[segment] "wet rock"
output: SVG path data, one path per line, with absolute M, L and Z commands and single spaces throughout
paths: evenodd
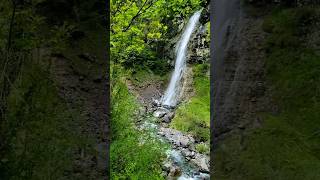
M 177 146 L 178 147 L 182 147 L 186 148 L 191 144 L 195 142 L 194 138 L 193 137 L 189 135 L 185 135 L 181 132 L 180 131 L 169 128 L 160 128 L 160 131 L 162 131 L 164 135 L 172 144 Z
M 207 159 L 209 159 L 205 156 L 200 154 L 196 154 L 195 158 L 191 160 L 193 163 L 199 167 L 201 172 L 209 172 L 209 168 L 208 161 Z
M 181 175 L 181 169 L 180 168 L 176 166 L 172 166 L 171 168 L 168 176 L 172 177 L 176 177 Z
M 196 153 L 193 151 L 192 151 L 190 155 L 190 157 L 194 158 L 194 157 Z
M 164 108 L 158 108 L 153 114 L 153 116 L 157 118 L 161 118 L 167 114 L 168 112 L 169 114 L 169 110 L 168 110 Z
M 174 106 L 164 105 L 163 106 L 164 108 L 169 110 L 173 110 L 174 108 Z
M 172 164 L 168 161 L 164 163 L 162 167 L 163 171 L 167 172 L 168 173 L 169 173 L 172 165 Z
M 195 178 L 198 179 L 205 180 L 209 180 L 210 179 L 210 175 L 206 173 L 197 173 L 199 174 L 195 175 Z
M 180 136 L 178 139 L 178 141 L 181 145 L 183 147 L 188 147 L 188 146 L 191 142 L 189 138 L 185 136 Z
M 192 159 L 190 157 L 186 157 L 186 160 L 189 161 Z
M 153 99 L 152 104 L 152 105 L 156 107 L 160 107 L 161 104 L 159 100 L 155 99 Z
M 171 112 L 167 114 L 162 118 L 162 121 L 166 123 L 170 123 L 173 118 L 174 118 L 175 114 L 175 112 Z

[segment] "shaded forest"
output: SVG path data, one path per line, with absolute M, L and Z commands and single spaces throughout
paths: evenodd
M 89 1 L 41 0 L 36 1 L 16 0 L 2 0 L 0 4 L 0 92 L 1 96 L 0 105 L 0 179 L 97 179 L 105 178 L 107 174 L 105 153 L 106 141 L 105 117 L 106 95 L 105 85 L 106 60 L 104 56 L 106 49 L 106 30 L 105 1 Z

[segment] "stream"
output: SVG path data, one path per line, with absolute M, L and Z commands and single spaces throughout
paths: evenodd
M 189 143 L 184 144 L 182 140 L 186 137 L 191 137 L 188 135 L 186 135 L 179 131 L 169 128 L 163 127 L 163 124 L 159 124 L 153 116 L 146 116 L 142 122 L 142 124 L 137 127 L 141 130 L 144 130 L 148 132 L 150 136 L 165 143 L 170 144 L 166 152 L 167 158 L 163 164 L 163 171 L 168 180 L 174 179 L 181 180 L 205 180 L 210 179 L 209 171 L 207 163 L 203 165 L 196 163 L 200 157 L 200 163 L 208 160 L 208 156 L 197 153 L 193 146 L 187 144 Z M 190 142 L 191 145 L 195 142 Z M 175 132 L 172 134 L 168 132 Z M 204 165 L 206 167 L 200 167 Z
M 182 34 L 180 39 L 176 45 L 176 55 L 175 66 L 168 86 L 164 94 L 160 100 L 155 100 L 152 107 L 156 108 L 148 113 L 153 114 L 153 117 L 146 117 L 145 119 L 139 128 L 146 130 L 152 134 L 152 136 L 163 141 L 167 142 L 170 146 L 166 153 L 168 158 L 163 163 L 163 171 L 167 179 L 188 180 L 201 180 L 210 179 L 209 170 L 209 157 L 196 151 L 195 146 L 197 143 L 191 135 L 186 134 L 174 129 L 168 128 L 168 124 L 174 116 L 174 111 L 180 100 L 181 94 L 183 76 L 185 72 L 188 46 L 190 40 L 198 25 L 202 10 L 199 10 L 192 15 L 187 24 Z M 165 123 L 158 123 L 153 118 L 162 120 L 166 118 Z

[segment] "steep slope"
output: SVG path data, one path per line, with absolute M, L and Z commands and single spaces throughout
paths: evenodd
M 319 20 L 319 13 L 316 6 L 290 7 L 273 4 L 241 4 L 237 2 L 238 15 L 235 21 L 238 22 L 228 31 L 222 31 L 227 34 L 222 42 L 228 42 L 219 47 L 226 48 L 221 57 L 219 50 L 214 69 L 214 101 L 213 105 L 214 111 L 213 121 L 214 147 L 212 153 L 215 179 L 318 179 L 320 174 L 314 170 L 319 168 L 319 161 L 316 153 L 319 146 L 319 141 L 315 139 L 319 125 L 319 113 L 314 110 L 318 107 L 318 93 L 319 81 L 315 79 L 319 66 L 319 57 L 316 52 L 319 39 L 315 38 L 316 30 Z M 216 13 L 218 19 L 223 16 Z M 314 37 L 311 44 L 310 37 Z
M 107 132 L 106 123 L 107 117 L 107 97 L 108 93 L 106 76 L 107 62 L 105 56 L 106 36 L 104 16 L 104 2 L 93 1 L 89 2 L 85 1 L 45 0 L 46 1 L 7 1 L 1 4 L 1 17 L 12 17 L 5 19 L 1 18 L 1 45 L 1 77 L 0 81 L 1 91 L 1 115 L 0 132 L 1 136 L 0 175 L 2 179 L 106 179 L 107 173 L 107 160 L 106 156 Z M 7 33 L 11 34 L 11 45 L 4 49 L 2 44 L 8 44 Z

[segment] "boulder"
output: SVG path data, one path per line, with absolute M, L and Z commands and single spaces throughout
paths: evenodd
M 181 169 L 177 166 L 172 166 L 169 173 L 169 177 L 176 177 L 181 175 Z
M 162 119 L 162 121 L 166 123 L 170 123 L 173 118 L 174 118 L 175 114 L 175 112 L 170 112 L 166 114 Z
M 163 171 L 167 172 L 168 173 L 169 173 L 171 169 L 172 163 L 171 163 L 168 161 L 164 163 L 162 167 Z
M 156 107 L 159 107 L 161 104 L 159 100 L 152 98 L 152 105 Z
M 186 136 L 179 136 L 178 135 L 177 140 L 176 142 L 181 145 L 181 146 L 186 148 L 186 146 L 187 148 L 190 143 L 190 139 Z
M 153 114 L 154 117 L 159 118 L 161 118 L 164 117 L 168 112 L 169 114 L 169 110 L 168 110 L 164 108 L 158 108 Z
M 191 160 L 196 166 L 198 166 L 201 172 L 205 172 L 208 173 L 209 171 L 209 166 L 207 161 L 208 161 L 206 156 L 200 154 L 196 154 L 195 158 Z

